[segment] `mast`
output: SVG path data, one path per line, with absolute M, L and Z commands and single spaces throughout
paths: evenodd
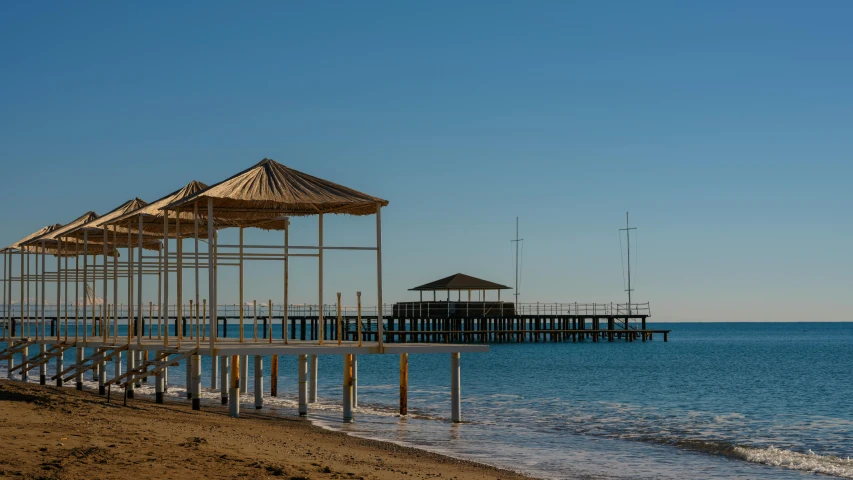
M 516 308 L 518 307 L 519 287 L 519 243 L 524 240 L 519 238 L 519 217 L 516 217 L 516 239 L 510 241 L 515 244 L 515 290 L 514 294 L 515 298 L 515 304 Z
M 636 228 L 629 226 L 629 212 L 626 212 L 626 229 L 619 229 L 626 231 L 627 241 L 628 270 L 628 285 L 627 289 L 628 295 L 628 315 L 632 315 L 632 291 L 633 291 L 631 283 L 631 263 L 630 240 L 630 230 L 636 230 Z

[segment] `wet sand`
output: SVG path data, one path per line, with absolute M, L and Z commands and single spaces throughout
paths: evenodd
M 94 392 L 0 380 L 0 477 L 73 479 L 128 478 L 186 479 L 197 478 L 371 479 L 494 479 L 521 480 L 529 477 L 483 465 L 383 442 L 361 439 L 315 427 L 303 419 L 268 415 L 245 409 L 241 419 L 231 419 L 222 406 L 193 412 L 188 402 L 168 402 L 160 406 L 147 399 L 131 400 L 123 407 L 121 395 L 114 395 L 111 403 Z

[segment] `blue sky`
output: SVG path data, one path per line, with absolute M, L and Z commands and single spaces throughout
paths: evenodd
M 459 271 L 511 285 L 510 241 L 518 215 L 525 240 L 522 301 L 625 301 L 618 234 L 628 209 L 638 230 L 636 300 L 650 301 L 658 321 L 747 320 L 851 320 L 850 191 L 853 113 L 853 6 L 847 2 L 652 2 L 343 2 L 145 3 L 3 3 L 0 7 L 0 156 L 2 168 L 0 244 L 6 245 L 48 223 L 66 223 L 89 209 L 103 214 L 133 196 L 152 201 L 193 179 L 214 183 L 266 157 L 392 201 L 384 214 L 386 301 L 416 298 L 406 289 Z M 330 256 L 325 289 L 352 299 L 357 289 L 374 296 L 375 268 L 369 254 Z M 371 242 L 373 219 L 337 217 L 327 221 L 327 244 Z M 281 300 L 279 266 L 251 265 L 247 279 L 248 298 Z M 293 300 L 316 302 L 316 266 L 304 259 L 294 267 Z M 314 239 L 316 221 L 301 218 L 293 225 L 295 239 Z M 232 272 L 223 272 L 221 301 L 236 302 Z M 279 242 L 279 233 L 252 237 Z

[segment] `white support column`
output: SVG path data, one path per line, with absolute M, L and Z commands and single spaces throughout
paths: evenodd
M 98 362 L 99 366 L 98 373 L 98 380 L 99 394 L 102 395 L 106 394 L 106 363 L 104 359 L 105 355 L 105 350 L 100 349 L 98 353 Z
M 324 239 L 323 230 L 323 214 L 320 212 L 318 223 L 319 224 L 318 243 L 319 248 L 318 251 L 318 328 L 319 330 L 318 334 L 319 344 L 322 345 L 324 341 L 325 330 L 325 326 L 323 302 L 323 264 L 324 254 L 323 243 Z M 312 362 L 316 362 L 316 356 L 312 356 Z M 312 382 L 314 381 L 312 376 Z
M 461 410 L 461 376 L 460 353 L 456 352 L 451 354 L 451 422 L 458 423 L 462 421 Z
M 129 372 L 136 368 L 136 355 L 134 351 L 128 349 L 127 354 L 127 371 Z M 127 386 L 127 398 L 134 398 L 134 382 L 129 382 Z
M 255 409 L 261 409 L 263 406 L 263 363 L 262 361 L 263 357 L 259 355 L 254 355 L 254 401 Z
M 222 405 L 227 405 L 229 397 L 229 356 L 220 356 L 220 380 L 221 402 Z
M 240 389 L 240 394 L 248 394 L 248 355 L 243 355 L 240 361 L 240 376 L 241 380 Z
M 164 403 L 164 394 L 163 396 L 164 388 L 164 374 L 163 370 L 159 370 L 155 375 L 155 403 L 160 404 Z M 168 355 L 162 359 L 162 362 L 168 363 Z M 154 351 L 155 358 L 159 357 L 160 351 Z
M 56 276 L 57 274 L 56 287 L 56 316 L 54 324 L 55 326 L 55 335 L 57 342 L 60 338 L 61 325 L 60 318 L 61 294 L 61 274 L 62 244 L 61 240 L 58 240 L 57 247 L 57 256 L 56 254 L 57 263 Z M 60 368 L 57 373 L 61 371 Z
M 24 383 L 28 381 L 28 375 L 27 368 L 28 370 L 29 350 L 29 345 L 26 345 L 23 349 L 21 355 L 21 363 L 23 366 L 21 370 L 21 379 Z
M 113 225 L 113 243 L 115 251 L 113 258 L 113 334 L 113 339 L 115 343 L 117 343 L 118 333 L 119 302 L 118 301 L 118 256 L 117 252 L 118 244 L 118 230 L 117 225 Z M 66 272 L 67 270 L 67 263 L 66 265 Z
M 64 369 L 64 364 L 63 360 L 64 352 L 55 357 L 56 373 L 62 372 Z M 63 380 L 61 375 L 56 377 L 56 387 L 63 387 Z
M 45 244 L 42 240 L 41 247 L 41 281 L 40 304 L 40 322 L 41 326 L 40 337 L 40 354 L 44 355 L 45 347 L 44 341 L 46 337 L 46 322 L 45 311 L 46 303 L 45 299 L 46 295 L 46 280 L 45 282 L 46 267 Z M 40 384 L 45 386 L 45 381 L 46 367 L 43 362 L 40 367 Z
M 211 377 L 210 390 L 217 390 L 217 382 L 219 374 L 219 356 L 211 356 Z
M 185 375 L 186 377 L 185 382 L 186 390 L 186 399 L 193 399 L 193 377 L 192 379 L 193 372 L 192 361 L 192 357 L 185 359 Z
M 199 220 L 198 201 L 194 202 L 193 218 L 194 250 L 194 287 L 196 311 L 195 309 L 194 314 L 195 322 L 198 328 L 195 332 L 196 338 L 196 345 L 199 346 L 200 344 L 201 331 L 204 327 L 199 317 L 199 309 L 201 304 L 199 291 L 200 287 L 199 282 Z
M 87 342 L 87 318 L 88 296 L 86 289 L 88 282 L 88 230 L 84 230 L 83 267 L 83 306 L 82 310 L 83 322 L 83 340 L 84 346 Z
M 343 354 L 343 397 L 342 401 L 343 407 L 343 423 L 353 423 L 353 360 L 354 354 Z
M 114 355 L 114 377 L 117 378 L 122 375 L 122 360 L 123 352 L 119 352 Z
M 358 355 L 354 354 L 352 356 L 352 382 L 353 386 L 352 403 L 353 408 L 358 408 Z
M 298 411 L 300 416 L 304 416 L 307 415 L 308 409 L 308 401 L 307 382 L 308 366 L 307 355 L 301 353 L 298 357 Z
M 316 403 L 317 399 L 317 387 L 318 365 L 318 357 L 314 354 L 310 354 L 310 381 L 308 399 L 308 403 Z
M 191 383 L 192 397 L 192 410 L 200 410 L 201 376 L 201 356 L 196 354 L 191 356 L 191 361 L 192 379 Z
M 164 347 L 169 347 L 169 262 L 169 211 L 165 210 L 163 214 L 164 222 L 163 252 L 163 302 L 160 307 L 164 318 L 164 336 L 163 341 Z
M 137 306 L 137 321 L 135 325 L 135 330 L 137 347 L 141 349 L 141 341 L 143 334 L 142 326 L 143 320 L 143 299 L 142 292 L 143 268 L 142 264 L 143 258 L 143 215 L 138 215 L 138 244 L 137 261 L 138 265 L 137 280 L 137 296 L 136 300 Z
M 83 378 L 81 372 L 81 367 L 84 357 L 84 347 L 80 346 L 75 347 L 76 359 L 75 366 L 76 364 L 76 370 L 75 370 L 78 375 L 76 377 L 76 390 L 83 390 Z
M 15 366 L 15 356 L 10 354 L 7 358 L 7 378 L 11 381 L 14 377 L 13 370 Z M 13 344 L 11 338 L 8 344 L 11 345 Z
M 109 238 L 107 225 L 103 225 L 103 267 L 102 271 L 103 279 L 103 291 L 100 326 L 102 330 L 100 335 L 105 342 L 109 334 L 109 330 L 110 323 L 108 313 L 109 308 L 108 293 L 108 248 Z
M 289 307 L 289 243 L 289 237 L 290 219 L 285 217 L 284 248 L 284 299 L 282 325 L 282 335 L 286 345 L 289 343 L 288 335 Z
M 381 215 L 381 203 L 376 203 L 376 247 L 377 269 L 377 300 L 378 342 L 381 354 L 384 349 L 383 307 L 382 296 L 383 292 L 382 283 L 382 238 Z
M 230 416 L 234 418 L 239 418 L 240 396 L 240 384 L 241 380 L 240 375 L 240 356 L 234 355 L 231 358 L 231 378 L 229 391 L 230 401 L 229 406 Z
M 211 356 L 215 347 L 215 339 L 217 335 L 218 324 L 216 303 L 217 304 L 216 274 L 215 241 L 213 213 L 213 200 L 209 197 L 207 205 L 208 270 L 209 323 L 210 327 L 209 342 Z M 215 367 L 216 357 L 212 357 L 214 363 L 212 382 L 212 388 L 216 388 L 215 374 Z M 226 392 L 226 384 L 222 382 L 221 387 L 223 393 Z

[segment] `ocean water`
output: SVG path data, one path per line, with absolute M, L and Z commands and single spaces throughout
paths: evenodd
M 359 403 L 353 424 L 341 424 L 342 359 L 338 356 L 319 357 L 319 403 L 311 405 L 310 420 L 322 426 L 360 436 L 400 443 L 515 470 L 544 478 L 756 478 L 853 477 L 853 323 L 746 323 L 680 324 L 650 323 L 650 328 L 671 328 L 670 341 L 494 344 L 488 354 L 462 354 L 462 424 L 450 423 L 450 355 L 409 355 L 409 416 L 397 416 L 399 359 L 395 356 L 359 356 Z M 296 357 L 281 357 L 279 368 L 279 398 L 266 398 L 265 406 L 282 415 L 296 415 Z M 183 399 L 185 376 L 180 368 L 172 368 L 167 395 Z M 242 408 L 252 408 L 251 379 L 248 394 L 241 399 Z M 205 391 L 208 403 L 218 403 L 218 392 Z M 204 364 L 203 387 L 209 384 L 208 364 Z M 144 396 L 153 394 L 152 385 L 138 390 Z M 0 375 L 6 377 L 4 361 Z

